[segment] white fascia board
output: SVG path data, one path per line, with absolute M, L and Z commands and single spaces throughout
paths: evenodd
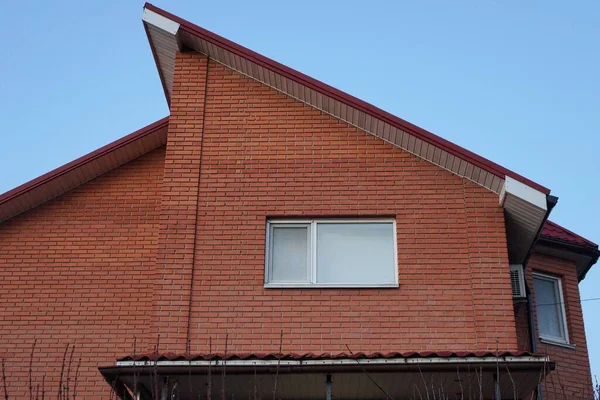
M 174 35 L 179 31 L 180 24 L 165 17 L 151 10 L 144 8 L 143 13 L 142 20 L 147 23 L 165 31 Z
M 264 366 L 323 366 L 346 365 L 404 365 L 427 364 L 476 364 L 515 363 L 550 362 L 549 356 L 501 356 L 499 357 L 452 357 L 448 358 L 438 357 L 429 357 L 425 358 L 417 357 L 413 358 L 367 359 L 334 359 L 312 360 L 228 360 L 224 362 L 221 360 L 197 360 L 187 361 L 183 360 L 171 361 L 166 360 L 160 361 L 117 361 L 116 367 L 126 367 L 163 366 L 167 367 L 186 366 L 220 366 L 224 365 L 231 366 L 243 366 L 247 367 Z
M 501 205 L 503 205 L 507 195 L 510 194 L 528 202 L 529 203 L 545 211 L 547 210 L 547 202 L 545 194 L 506 175 L 504 185 L 501 191 L 499 200 Z

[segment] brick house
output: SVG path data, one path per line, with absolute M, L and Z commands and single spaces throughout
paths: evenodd
M 147 3 L 143 19 L 171 115 L 0 196 L 0 355 L 5 361 L 9 395 L 23 398 L 33 389 L 75 398 L 130 397 L 134 390 L 141 399 L 212 397 L 338 399 L 504 398 L 591 399 L 592 387 L 578 285 L 599 257 L 598 245 L 547 220 L 557 201 L 549 189 L 409 123 L 155 7 Z

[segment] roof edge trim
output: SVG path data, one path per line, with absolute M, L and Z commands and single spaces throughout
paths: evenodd
M 487 159 L 396 116 L 342 91 L 277 62 L 225 38 L 211 32 L 147 2 L 143 8 L 161 15 L 180 25 L 180 29 L 217 45 L 235 54 L 295 81 L 325 95 L 340 101 L 401 129 L 427 142 L 444 150 L 453 155 L 471 163 L 502 179 L 506 176 L 510 177 L 545 194 L 551 193 L 549 189 Z
M 47 183 L 52 180 L 56 179 L 69 172 L 101 157 L 115 150 L 125 146 L 156 131 L 165 127 L 168 125 L 168 116 L 159 120 L 98 149 L 80 157 L 72 161 L 23 184 L 0 195 L 0 206 L 34 189 Z
M 479 363 L 494 364 L 499 362 L 518 363 L 543 362 L 547 363 L 551 361 L 548 355 L 536 356 L 526 356 L 477 357 L 442 357 L 382 358 L 364 359 L 350 358 L 342 359 L 336 358 L 313 360 L 302 359 L 298 360 L 259 360 L 255 359 L 243 360 L 227 360 L 224 362 L 221 360 L 181 360 L 135 361 L 116 361 L 116 367 L 174 366 L 219 366 L 225 364 L 229 367 L 236 366 L 242 366 L 251 367 L 267 365 L 296 366 L 300 366 L 346 365 L 349 364 L 354 366 L 358 364 L 363 365 L 384 365 L 397 364 L 401 365 L 422 364 L 454 364 L 458 363 L 463 364 Z

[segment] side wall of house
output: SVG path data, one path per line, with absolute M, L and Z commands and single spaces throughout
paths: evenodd
M 190 298 L 176 283 L 169 292 L 169 278 L 161 286 L 160 304 L 168 304 L 171 298 L 189 299 L 188 335 L 191 352 L 207 352 L 212 339 L 212 351 L 223 351 L 228 337 L 228 352 L 276 352 L 283 331 L 283 351 L 328 352 L 357 351 L 464 350 L 517 349 L 509 276 L 503 213 L 497 195 L 236 72 L 198 54 L 181 52 L 177 56 L 171 108 L 178 122 L 176 130 L 169 129 L 169 141 L 185 133 L 194 135 L 202 154 L 199 164 L 192 151 L 178 153 L 178 163 L 200 167 L 193 266 L 186 264 L 184 273 L 193 275 Z M 359 217 L 390 216 L 396 218 L 400 287 L 391 289 L 265 289 L 264 285 L 266 220 L 270 217 L 303 217 Z M 161 337 L 161 351 L 185 352 L 187 342 Z M 185 325 L 174 320 L 173 335 L 179 338 Z M 197 109 L 205 105 L 203 124 Z
M 549 374 L 542 386 L 544 400 L 581 399 L 593 398 L 592 393 L 592 384 L 589 360 L 577 276 L 575 262 L 534 252 L 529 261 L 526 273 L 528 284 L 532 291 L 534 324 L 535 325 L 537 352 L 549 355 L 556 364 L 556 370 Z M 540 341 L 538 332 L 535 293 L 533 285 L 533 272 L 540 272 L 560 278 L 564 297 L 569 341 L 572 348 L 545 343 Z M 526 303 L 515 303 L 516 323 L 519 342 L 519 349 L 531 351 L 530 336 L 528 330 L 528 313 Z
M 152 345 L 148 332 L 151 316 L 162 175 L 164 160 L 164 146 L 134 160 L 48 202 L 0 224 L 0 358 L 5 359 L 8 390 L 11 399 L 28 397 L 29 365 L 32 361 L 32 378 L 34 389 L 39 385 L 40 399 L 43 379 L 46 398 L 56 398 L 61 370 L 64 365 L 63 382 L 69 377 L 69 399 L 74 393 L 75 372 L 80 362 L 77 392 L 87 398 L 109 398 L 109 388 L 96 368 L 113 364 L 116 356 L 131 353 L 136 339 L 138 349 L 145 350 Z M 31 353 L 34 341 L 36 346 L 31 359 Z M 70 348 L 65 357 L 66 345 Z

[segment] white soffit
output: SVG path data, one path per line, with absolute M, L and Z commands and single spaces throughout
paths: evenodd
M 513 195 L 545 211 L 547 208 L 546 196 L 545 194 L 510 177 L 506 176 L 505 179 L 505 183 L 500 194 L 500 204 L 503 205 L 506 199 L 507 195 Z
M 512 263 L 522 263 L 525 259 L 530 249 L 534 242 L 541 227 L 545 220 L 548 208 L 547 205 L 547 196 L 543 193 L 511 178 L 507 176 L 505 179 L 505 183 L 500 194 L 500 203 L 503 207 L 505 211 L 508 251 L 509 249 L 509 258 Z
M 157 13 L 144 7 L 143 13 L 142 20 L 147 23 L 174 35 L 179 31 L 180 24 Z

